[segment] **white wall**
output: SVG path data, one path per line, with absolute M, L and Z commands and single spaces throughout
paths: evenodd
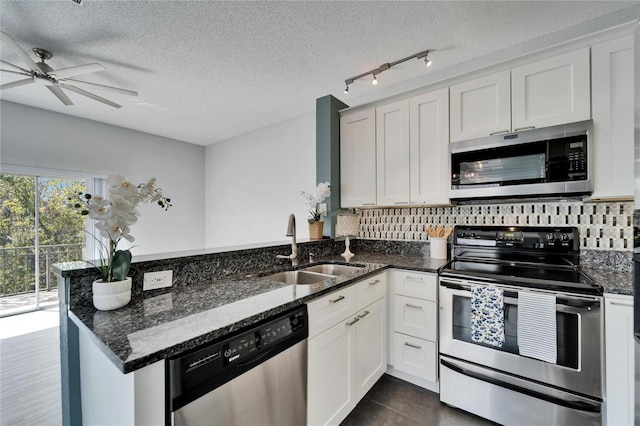
M 173 207 L 166 212 L 157 206 L 143 204 L 139 209 L 141 216 L 130 232 L 136 239 L 133 254 L 138 255 L 204 248 L 205 172 L 204 147 L 84 119 L 8 102 L 0 102 L 0 163 L 6 164 L 102 174 L 123 174 L 136 183 L 142 182 L 152 176 L 157 177 L 159 186 L 172 201 Z M 126 107 L 120 111 L 126 115 Z
M 222 247 L 231 245 L 270 242 L 291 241 L 285 236 L 290 212 L 296 215 L 297 235 L 301 239 L 308 238 L 307 210 L 300 192 L 314 190 L 316 185 L 315 112 L 235 138 L 208 146 L 206 152 L 206 247 Z

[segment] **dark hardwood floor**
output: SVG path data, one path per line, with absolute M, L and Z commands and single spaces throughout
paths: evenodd
M 349 415 L 340 425 L 345 426 L 366 426 L 370 425 L 383 426 L 410 426 L 425 425 L 442 426 L 446 425 L 465 426 L 496 425 L 494 423 L 460 410 L 441 404 L 437 394 L 404 381 L 385 374 L 372 388 Z

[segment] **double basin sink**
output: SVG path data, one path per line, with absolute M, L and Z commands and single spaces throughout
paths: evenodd
M 308 285 L 318 283 L 338 276 L 347 274 L 361 270 L 363 266 L 355 266 L 336 264 L 319 264 L 292 271 L 284 271 L 264 276 L 264 278 L 288 284 Z

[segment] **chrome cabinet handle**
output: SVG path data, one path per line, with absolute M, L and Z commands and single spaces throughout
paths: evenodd
M 410 304 L 411 303 L 407 303 L 404 305 L 412 308 L 421 309 L 422 311 L 423 307 L 422 306 Z
M 376 280 L 369 282 L 370 287 L 371 286 L 376 284 L 380 282 L 380 281 L 381 280 L 377 279 Z
M 399 205 L 405 205 L 410 203 L 407 202 L 394 202 L 394 204 Z
M 351 326 L 357 322 L 358 322 L 360 318 L 356 318 L 358 317 L 355 318 L 351 321 L 346 323 L 346 325 Z
M 405 279 L 414 280 L 423 281 L 423 278 L 421 277 L 410 276 L 406 276 Z
M 490 133 L 490 136 L 496 135 L 500 134 L 509 133 L 509 130 L 500 130 L 502 131 L 498 131 Z
M 514 132 L 522 131 L 527 130 L 535 129 L 535 126 L 529 126 L 525 127 L 519 128 L 514 129 Z
M 611 305 L 618 306 L 633 307 L 633 302 L 626 302 L 610 300 L 609 302 Z
M 332 300 L 329 300 L 330 303 L 337 303 L 339 301 L 343 300 L 345 297 L 341 295 L 337 298 Z
M 362 314 L 356 316 L 359 318 L 363 318 L 367 316 L 367 315 L 371 313 L 368 311 L 366 311 Z
M 403 343 L 407 346 L 417 349 L 421 349 L 422 347 L 421 345 L 417 345 L 407 342 Z
M 361 205 L 366 206 L 375 206 L 375 203 L 364 203 Z

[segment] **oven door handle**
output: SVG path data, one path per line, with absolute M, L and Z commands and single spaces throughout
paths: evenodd
M 556 295 L 556 304 L 568 306 L 568 307 L 586 310 L 590 310 L 594 307 L 600 307 L 600 300 L 596 299 L 580 298 L 568 297 L 564 295 Z M 467 283 L 465 284 L 448 281 L 444 279 L 440 279 L 440 285 L 449 289 L 467 292 L 471 293 L 471 285 Z M 505 298 L 505 303 L 517 304 L 518 292 L 498 286 L 491 286 L 497 288 L 501 288 L 504 290 L 503 294 Z
M 601 413 L 601 406 L 595 403 L 591 403 L 580 400 L 568 400 L 559 398 L 529 389 L 523 388 L 514 384 L 495 378 L 486 376 L 482 374 L 465 368 L 441 358 L 440 361 L 441 365 L 444 366 L 457 373 L 516 392 L 523 394 L 555 404 L 579 411 L 597 413 Z

